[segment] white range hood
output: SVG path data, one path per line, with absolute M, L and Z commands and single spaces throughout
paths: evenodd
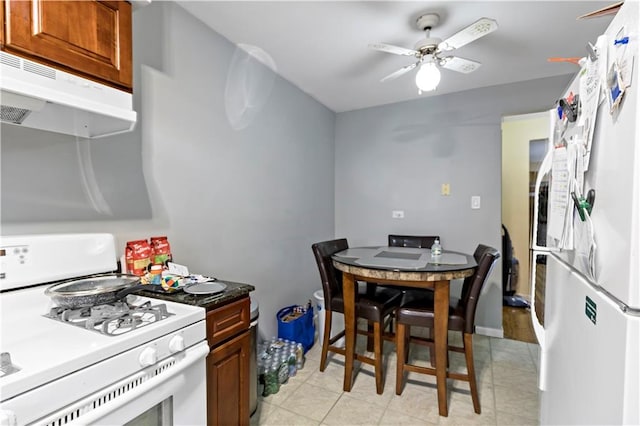
M 86 138 L 98 138 L 131 131 L 135 126 L 137 115 L 132 106 L 132 94 L 37 63 L 6 52 L 0 52 L 0 86 L 1 122 Z

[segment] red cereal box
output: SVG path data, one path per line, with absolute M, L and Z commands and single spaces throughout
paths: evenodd
M 147 240 L 128 241 L 125 250 L 125 257 L 128 273 L 142 276 L 146 273 L 147 267 L 151 261 L 151 247 Z

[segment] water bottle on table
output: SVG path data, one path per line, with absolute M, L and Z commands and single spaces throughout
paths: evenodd
M 442 247 L 438 238 L 436 238 L 432 246 L 431 247 L 431 255 L 432 259 L 436 260 L 440 259 L 440 258 L 442 254 Z

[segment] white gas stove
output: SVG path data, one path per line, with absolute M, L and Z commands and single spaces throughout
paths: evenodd
M 43 292 L 55 281 L 114 271 L 117 259 L 113 235 L 105 234 L 6 236 L 0 242 L 0 349 L 2 364 L 0 368 L 0 424 L 32 424 L 62 425 L 68 423 L 89 424 L 133 424 L 153 420 L 152 424 L 206 424 L 206 401 L 205 358 L 209 351 L 205 338 L 205 313 L 204 308 L 130 295 L 124 300 L 105 306 L 85 308 L 79 312 L 65 313 Z

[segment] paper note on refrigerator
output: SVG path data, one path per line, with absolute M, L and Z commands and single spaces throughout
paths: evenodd
M 581 127 L 582 133 L 582 142 L 585 148 L 583 159 L 583 163 L 584 170 L 588 170 L 593 136 L 593 132 L 597 115 L 598 106 L 600 102 L 601 84 L 603 72 L 603 64 L 606 68 L 606 37 L 600 36 L 596 44 L 597 58 L 594 60 L 587 58 L 583 67 L 579 75 L 579 92 L 581 103 L 581 108 L 577 122 L 577 125 Z
M 571 201 L 570 196 L 570 176 L 568 166 L 568 156 L 566 147 L 556 147 L 553 152 L 553 157 L 549 195 L 548 227 L 547 232 L 548 236 L 556 240 L 558 249 L 563 247 L 562 241 L 564 241 L 567 210 Z
M 575 226 L 575 252 L 576 256 L 575 260 L 576 264 L 575 266 L 594 282 L 596 282 L 595 273 L 595 259 L 596 245 L 594 235 L 593 223 L 589 213 L 585 211 L 585 221 L 577 220 Z

